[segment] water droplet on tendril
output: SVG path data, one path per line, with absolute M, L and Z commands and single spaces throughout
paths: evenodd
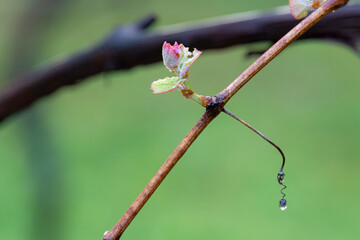
M 283 212 L 287 207 L 287 203 L 285 198 L 281 198 L 279 203 L 279 207 Z

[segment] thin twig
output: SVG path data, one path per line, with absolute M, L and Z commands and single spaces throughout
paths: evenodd
M 106 72 L 130 69 L 135 66 L 153 63 L 161 60 L 161 46 L 164 41 L 172 42 L 177 41 L 191 47 L 196 47 L 203 50 L 224 48 L 239 44 L 245 44 L 265 41 L 273 44 L 299 22 L 290 15 L 288 7 L 268 13 L 258 12 L 244 13 L 204 20 L 199 23 L 180 24 L 173 26 L 167 26 L 159 30 L 150 31 L 146 29 L 155 19 L 152 15 L 138 22 L 121 26 L 115 29 L 99 43 L 66 59 L 19 78 L 11 80 L 11 84 L 5 87 L 1 87 L 0 98 L 0 122 L 15 113 L 29 106 L 36 101 L 52 93 L 65 86 L 77 84 L 95 75 Z M 354 4 L 327 17 L 315 27 L 301 37 L 301 39 L 308 39 L 333 40 L 344 44 L 356 50 L 356 42 L 360 40 L 360 4 Z
M 104 234 L 103 240 L 118 240 L 123 233 L 134 218 L 164 179 L 178 161 L 184 154 L 190 146 L 211 121 L 223 110 L 224 106 L 239 89 L 245 84 L 268 63 L 292 42 L 295 40 L 312 26 L 329 13 L 346 4 L 349 0 L 328 0 L 327 2 L 290 31 L 267 51 L 227 87 L 221 92 L 213 97 L 205 112 L 200 119 L 181 142 L 161 167 L 142 192 L 114 227 L 114 228 Z

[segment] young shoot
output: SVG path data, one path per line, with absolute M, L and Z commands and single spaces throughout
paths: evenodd
M 173 77 L 168 77 L 154 81 L 151 85 L 151 89 L 153 92 L 153 94 L 160 94 L 169 92 L 174 90 L 179 89 L 184 97 L 193 100 L 198 103 L 205 107 L 210 100 L 210 98 L 205 96 L 199 95 L 193 91 L 190 85 L 188 78 L 189 76 L 188 71 L 190 66 L 195 62 L 202 52 L 195 48 L 193 52 L 190 52 L 189 49 L 182 44 L 179 45 L 176 41 L 173 46 L 165 41 L 162 48 L 163 63 L 170 72 L 177 74 Z
M 177 74 L 173 77 L 168 77 L 155 81 L 151 84 L 151 88 L 154 94 L 160 94 L 172 91 L 178 88 L 185 97 L 191 99 L 205 107 L 207 107 L 212 98 L 208 96 L 199 95 L 194 92 L 191 87 L 188 80 L 188 68 L 195 62 L 202 52 L 196 49 L 192 52 L 182 44 L 179 45 L 176 41 L 173 46 L 165 41 L 162 48 L 163 63 L 170 72 Z M 285 175 L 283 171 L 285 163 L 285 156 L 280 148 L 274 143 L 260 132 L 244 121 L 227 110 L 223 108 L 223 112 L 227 114 L 246 126 L 260 136 L 278 150 L 282 157 L 282 165 L 277 176 L 278 183 L 284 187 L 281 191 L 283 195 L 280 201 L 280 209 L 285 210 L 286 206 L 285 194 L 282 192 L 286 187 L 283 183 Z

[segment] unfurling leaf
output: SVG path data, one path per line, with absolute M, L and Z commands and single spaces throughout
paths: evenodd
M 184 95 L 184 92 L 190 93 L 191 91 L 192 94 L 186 97 L 192 97 L 194 94 L 193 90 L 192 90 L 188 81 L 188 69 L 196 60 L 200 56 L 202 52 L 195 49 L 191 53 L 188 48 L 181 44 L 179 45 L 176 41 L 173 46 L 165 41 L 162 48 L 162 53 L 164 65 L 168 68 L 168 70 L 176 74 L 178 77 L 174 77 L 157 80 L 152 83 L 151 88 L 153 90 L 153 94 L 159 94 L 169 92 L 173 90 L 178 87 Z
M 164 79 L 160 79 L 156 81 L 155 81 L 151 84 L 151 88 L 153 92 L 153 94 L 160 94 L 172 91 L 172 90 L 176 89 L 180 82 L 178 77 L 170 77 L 172 78 L 167 77 Z
M 178 66 L 179 59 L 180 55 L 180 48 L 177 42 L 175 42 L 174 46 L 166 42 L 164 42 L 162 50 L 163 61 L 165 66 L 172 72 L 175 72 Z
M 309 10 L 311 10 L 311 5 L 308 0 L 290 0 L 289 3 L 291 13 L 295 19 L 299 19 L 303 18 L 307 16 Z
M 196 49 L 192 52 L 189 51 L 189 48 L 185 47 L 183 44 L 178 45 L 176 41 L 173 46 L 170 44 L 166 42 L 164 42 L 162 50 L 163 60 L 164 64 L 169 70 L 170 71 L 176 73 L 180 79 L 187 78 L 187 74 L 188 70 L 192 63 L 194 63 L 198 57 L 199 57 L 202 52 Z
M 289 5 L 291 10 L 291 14 L 293 15 L 295 19 L 299 19 L 303 18 L 307 16 L 309 11 L 314 10 L 319 7 L 324 3 L 327 1 L 325 0 L 289 0 Z
M 188 57 L 184 62 L 184 67 L 180 70 L 182 70 L 182 75 L 188 72 L 189 67 L 194 63 L 201 54 L 202 52 L 198 50 L 197 51 L 196 47 L 192 53 L 188 53 Z
M 154 94 L 160 94 L 172 91 L 177 88 L 180 90 L 183 96 L 196 102 L 205 107 L 206 107 L 209 102 L 211 98 L 205 96 L 199 95 L 193 91 L 189 83 L 188 78 L 189 74 L 188 73 L 189 67 L 195 62 L 202 52 L 195 49 L 191 53 L 188 48 L 181 44 L 179 45 L 176 41 L 173 46 L 165 41 L 162 48 L 162 52 L 163 60 L 164 64 L 168 70 L 176 74 L 177 77 L 166 78 L 155 81 L 151 84 L 151 88 Z

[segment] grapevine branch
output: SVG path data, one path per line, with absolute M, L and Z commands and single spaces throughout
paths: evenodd
M 196 47 L 203 50 L 223 48 L 239 44 L 245 44 L 263 41 L 274 43 L 299 22 L 290 15 L 288 9 L 283 8 L 269 13 L 236 14 L 202 21 L 206 23 L 194 23 L 170 26 L 151 32 L 146 30 L 155 20 L 154 16 L 147 17 L 136 23 L 122 26 L 115 29 L 102 41 L 94 46 L 79 53 L 59 63 L 54 64 L 14 80 L 7 86 L 2 88 L 0 92 L 0 122 L 15 113 L 29 106 L 36 101 L 52 93 L 65 86 L 76 84 L 100 73 L 129 69 L 135 66 L 154 63 L 161 60 L 161 44 L 165 41 L 173 42 L 178 41 L 190 47 Z M 333 40 L 344 44 L 358 51 L 356 44 L 360 39 L 360 4 L 353 4 L 327 17 L 299 39 L 310 39 Z
M 218 94 L 212 97 L 203 115 L 180 143 L 161 167 L 145 188 L 118 222 L 110 231 L 105 232 L 103 240 L 118 240 L 128 226 L 147 201 L 179 160 L 185 153 L 190 146 L 201 133 L 209 124 L 217 116 L 223 111 L 225 105 L 237 92 L 243 86 L 257 73 L 291 43 L 298 38 L 325 16 L 329 13 L 341 7 L 346 4 L 349 0 L 327 0 L 323 5 L 302 21 L 291 30 L 270 48 L 228 86 Z

